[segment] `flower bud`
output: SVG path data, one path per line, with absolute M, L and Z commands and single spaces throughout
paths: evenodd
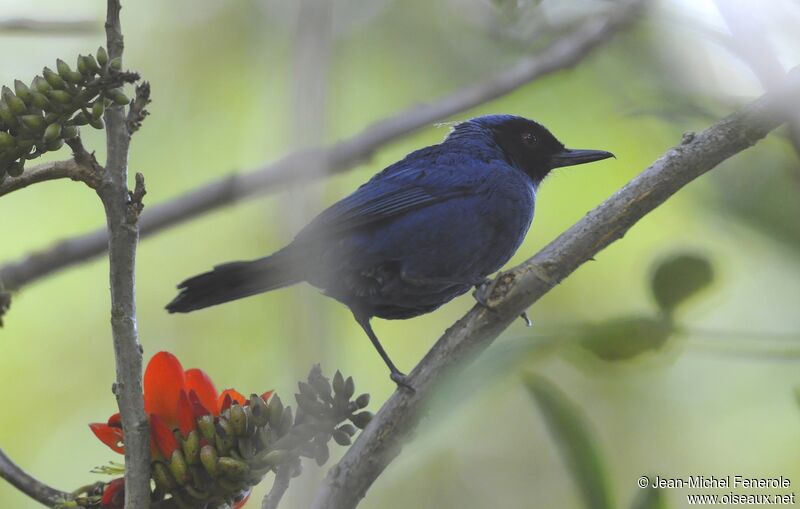
M 173 453 L 170 459 L 169 468 L 170 472 L 172 473 L 179 484 L 183 485 L 188 483 L 191 479 L 186 462 L 182 453 L 178 448 Z
M 23 115 L 19 117 L 19 119 L 24 127 L 35 133 L 41 132 L 45 129 L 46 125 L 44 118 L 40 115 Z
M 109 68 L 115 71 L 120 71 L 122 68 L 122 61 L 120 57 L 116 57 L 109 62 Z
M 24 160 L 19 160 L 21 161 L 16 161 L 11 163 L 6 169 L 7 174 L 11 177 L 18 177 L 23 174 L 24 168 Z
M 198 433 L 196 430 L 192 430 L 182 442 L 182 450 L 188 465 L 194 465 L 198 463 L 200 451 L 200 438 Z
M 108 95 L 111 100 L 117 105 L 123 106 L 129 104 L 130 101 L 126 95 L 122 91 L 118 90 L 111 90 Z
M 162 461 L 157 461 L 152 464 L 151 471 L 151 475 L 156 485 L 161 491 L 169 493 L 177 487 L 177 483 L 170 472 L 169 468 Z
M 105 48 L 101 46 L 102 47 L 99 47 L 96 54 L 99 65 L 104 66 L 107 64 L 109 57 L 107 52 Z
M 269 418 L 269 412 L 267 404 L 262 398 L 254 394 L 250 397 L 250 408 L 254 421 L 257 426 L 262 426 L 266 424 Z
M 74 125 L 78 126 L 85 125 L 90 121 L 84 112 L 78 112 L 69 122 Z
M 66 87 L 66 83 L 58 74 L 47 67 L 43 68 L 43 77 L 51 87 L 57 89 L 61 90 Z
M 249 470 L 249 468 L 246 463 L 230 457 L 220 457 L 217 464 L 220 472 L 228 478 L 234 480 L 241 480 L 245 477 Z
M 104 127 L 104 123 L 102 119 L 90 119 L 89 121 L 89 125 L 96 129 L 103 129 Z
M 80 132 L 78 127 L 73 125 L 63 127 L 62 131 L 62 135 L 63 139 L 68 140 L 74 139 L 79 136 Z
M 13 149 L 15 146 L 15 140 L 13 136 L 6 132 L 0 130 L 0 150 Z
M 45 93 L 53 88 L 51 86 L 42 76 L 36 76 L 32 82 L 32 88 L 41 93 Z
M 24 101 L 14 95 L 10 93 L 4 99 L 10 110 L 14 115 L 24 115 L 27 111 L 27 107 Z
M 93 103 L 91 111 L 93 119 L 99 119 L 102 117 L 104 110 L 104 104 L 102 99 L 98 99 Z
M 217 472 L 218 456 L 216 451 L 211 445 L 204 445 L 200 451 L 200 460 L 203 467 L 208 474 L 213 477 L 217 477 Z
M 4 101 L 0 101 L 0 120 L 10 127 L 18 127 L 19 123 L 16 117 L 10 110 L 8 106 Z
M 274 395 L 270 401 L 268 410 L 269 412 L 269 416 L 268 420 L 271 427 L 276 429 L 280 426 L 282 419 L 283 410 L 284 408 L 281 400 L 278 395 Z
M 372 419 L 372 415 L 369 411 L 365 411 L 352 415 L 350 418 L 351 422 L 359 429 L 364 429 Z
M 15 91 L 17 96 L 26 102 L 31 102 L 31 91 L 26 84 L 19 80 L 15 80 L 14 85 Z
M 351 443 L 351 436 L 339 429 L 333 431 L 332 436 L 336 443 L 342 446 L 349 446 Z
M 41 93 L 37 91 L 31 92 L 31 103 L 37 108 L 44 110 L 50 109 L 50 103 L 46 96 Z
M 213 416 L 209 415 L 205 415 L 197 418 L 197 425 L 203 437 L 210 443 L 214 443 L 216 433 L 216 429 Z
M 230 421 L 233 432 L 237 437 L 245 436 L 247 431 L 247 415 L 242 407 L 237 403 L 233 403 L 230 409 Z
M 44 133 L 43 138 L 45 142 L 51 142 L 57 139 L 61 136 L 62 132 L 62 128 L 60 124 L 56 123 L 51 123 L 53 124 L 48 125 Z
M 63 90 L 54 90 L 56 89 L 48 91 L 47 94 L 48 98 L 56 103 L 65 105 L 71 103 L 72 97 L 69 93 Z

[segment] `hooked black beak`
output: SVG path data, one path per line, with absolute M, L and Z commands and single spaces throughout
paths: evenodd
M 551 157 L 551 167 L 554 168 L 577 165 L 601 160 L 613 157 L 616 157 L 611 153 L 606 151 L 596 150 L 572 149 L 565 149 Z

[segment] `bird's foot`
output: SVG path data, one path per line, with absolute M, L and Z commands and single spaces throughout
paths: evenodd
M 479 305 L 490 311 L 494 311 L 494 309 L 488 302 L 488 296 L 490 295 L 495 283 L 495 280 L 491 280 L 487 278 L 476 285 L 472 295 Z M 527 327 L 532 327 L 532 322 L 528 316 L 527 311 L 523 311 L 519 316 L 525 323 Z
M 407 375 L 406 375 L 399 371 L 392 371 L 390 375 L 390 379 L 396 383 L 399 388 L 405 389 L 411 392 L 411 393 L 415 393 L 417 391 L 409 384 Z
M 472 294 L 478 304 L 490 311 L 494 309 L 488 304 L 488 297 L 490 294 L 493 287 L 493 281 L 487 278 L 475 285 L 475 288 Z

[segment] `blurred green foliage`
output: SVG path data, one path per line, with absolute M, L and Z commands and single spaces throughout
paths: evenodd
M 720 339 L 713 350 L 694 348 L 691 335 L 679 353 L 629 362 L 641 369 L 586 371 L 563 359 L 558 339 L 530 342 L 530 337 L 621 316 L 652 316 L 653 308 L 649 287 L 652 261 L 682 250 L 709 254 L 721 289 L 681 310 L 681 324 L 728 331 L 757 331 L 749 344 L 759 349 L 759 333 L 800 331 L 798 158 L 784 138 L 774 136 L 683 190 L 547 295 L 532 310 L 533 334 L 517 323 L 466 374 L 458 402 L 437 399 L 432 418 L 368 493 L 363 508 L 585 507 L 517 376 L 531 367 L 557 384 L 591 420 L 605 452 L 610 486 L 624 508 L 630 506 L 639 475 L 782 474 L 800 483 L 800 417 L 791 388 L 799 381 L 794 359 L 722 355 L 735 346 Z M 260 256 L 283 245 L 294 233 L 286 217 L 309 217 L 411 150 L 440 141 L 447 129 L 431 126 L 385 148 L 353 172 L 215 212 L 141 242 L 138 263 L 139 330 L 147 356 L 164 348 L 228 385 L 247 391 L 268 386 L 286 395 L 313 363 L 348 372 L 379 403 L 394 389 L 382 364 L 345 309 L 306 287 L 292 288 L 185 316 L 168 316 L 163 309 L 178 281 L 222 261 Z M 125 2 L 126 67 L 140 72 L 153 88 L 152 114 L 132 141 L 131 168 L 147 175 L 148 204 L 158 203 L 210 180 L 274 160 L 298 145 L 292 130 L 293 42 L 298 25 L 295 3 L 280 0 L 140 2 Z M 555 173 L 541 188 L 533 229 L 512 263 L 524 260 L 643 169 L 688 131 L 700 129 L 759 91 L 742 65 L 721 51 L 711 31 L 691 28 L 705 21 L 693 2 L 674 2 L 652 9 L 646 22 L 617 38 L 574 70 L 553 75 L 458 117 L 504 112 L 537 118 L 568 145 L 611 150 L 619 159 Z M 88 470 L 112 459 L 85 424 L 114 410 L 106 261 L 99 260 L 43 280 L 16 295 L 0 336 L 0 446 L 24 467 L 55 486 L 68 489 L 96 478 Z M 328 142 L 350 136 L 374 121 L 488 75 L 545 42 L 509 24 L 517 18 L 477 0 L 383 1 L 367 3 L 348 1 L 335 3 L 325 112 L 321 116 Z M 0 199 L 0 260 L 13 260 L 61 238 L 103 226 L 102 207 L 92 192 L 79 184 L 62 181 L 39 185 Z M 0 33 L 5 54 L 0 83 L 36 74 L 46 62 L 102 44 L 100 32 L 73 37 Z M 401 322 L 376 321 L 375 327 L 397 364 L 408 370 L 444 330 L 474 303 L 467 295 L 428 316 Z M 0 0 L 2 15 L 103 19 L 104 5 L 98 1 Z M 516 2 L 520 7 L 549 8 L 544 27 L 592 10 L 598 2 Z M 285 507 L 306 507 L 322 471 L 311 465 L 290 491 Z M 37 506 L 4 483 L 0 485 L 0 507 L 30 508 Z M 85 132 L 85 145 L 104 158 L 102 133 Z M 788 35 L 787 60 L 796 57 L 800 48 Z M 682 492 L 669 492 L 670 507 L 680 507 Z M 293 208 L 295 196 L 311 196 L 301 211 Z

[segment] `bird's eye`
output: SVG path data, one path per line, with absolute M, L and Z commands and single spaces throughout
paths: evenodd
M 534 134 L 530 132 L 524 132 L 521 136 L 522 141 L 525 145 L 532 146 L 536 144 L 537 140 Z

